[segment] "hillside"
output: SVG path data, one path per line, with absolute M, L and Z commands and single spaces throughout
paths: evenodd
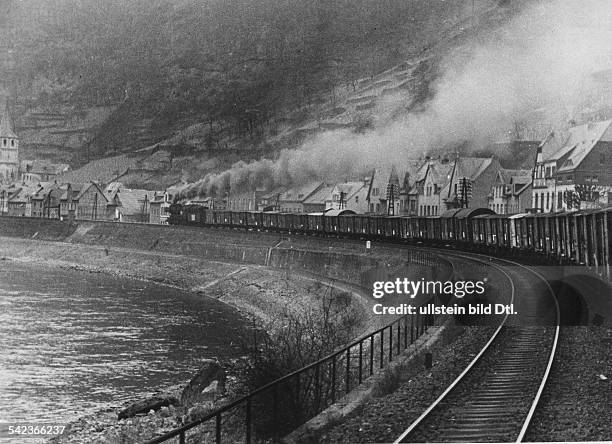
M 74 168 L 101 157 L 133 153 L 162 141 L 173 147 L 171 157 L 178 148 L 178 166 L 170 175 L 191 180 L 211 165 L 225 165 L 239 159 L 254 159 L 300 143 L 311 131 L 312 119 L 321 120 L 322 128 L 353 127 L 366 129 L 371 125 L 367 110 L 374 106 L 367 96 L 400 92 L 411 86 L 405 82 L 416 65 L 405 64 L 387 84 L 386 76 L 376 77 L 382 72 L 418 55 L 425 47 L 434 44 L 441 26 L 451 28 L 471 16 L 470 1 L 418 0 L 387 0 L 383 6 L 372 0 L 339 0 L 332 2 L 299 2 L 294 0 L 168 1 L 135 0 L 106 2 L 104 8 L 96 0 L 9 1 L 3 18 L 0 72 L 11 98 L 18 130 L 22 139 L 23 157 L 37 157 L 72 163 Z M 476 15 L 491 5 L 492 1 L 476 1 Z M 187 151 L 198 160 L 195 165 L 182 160 Z
M 159 188 L 176 182 L 195 183 L 190 192 L 205 193 L 215 189 L 272 182 L 290 183 L 318 174 L 327 177 L 342 169 L 344 175 L 353 175 L 376 162 L 377 150 L 384 149 L 389 162 L 437 150 L 454 150 L 465 145 L 469 151 L 488 152 L 490 143 L 521 139 L 537 139 L 576 116 L 577 103 L 566 92 L 569 80 L 537 74 L 539 54 L 556 20 L 573 12 L 559 0 L 456 0 L 384 0 L 346 0 L 302 2 L 295 0 L 210 0 L 146 0 L 111 1 L 103 8 L 94 0 L 52 0 L 40 5 L 38 0 L 13 1 L 10 15 L 14 30 L 3 38 L 9 50 L 3 68 L 24 149 L 23 157 L 42 157 L 70 162 L 74 168 L 97 161 L 69 177 L 118 178 L 132 186 Z M 559 85 L 542 97 L 550 78 Z M 553 103 L 561 91 L 566 104 Z M 42 6 L 34 16 L 32 5 Z M 605 103 L 594 108 L 600 114 Z

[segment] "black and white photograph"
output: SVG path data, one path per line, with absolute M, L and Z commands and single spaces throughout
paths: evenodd
M 612 0 L 0 0 L 0 444 L 267 444 L 612 442 Z

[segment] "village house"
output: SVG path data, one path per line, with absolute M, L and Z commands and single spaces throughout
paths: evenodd
M 485 208 L 489 207 L 488 196 L 492 185 L 495 180 L 497 172 L 500 168 L 499 161 L 495 158 L 461 157 L 456 155 L 454 161 L 445 156 L 437 159 L 428 159 L 416 174 L 416 180 L 409 193 L 408 201 L 411 208 L 416 208 L 417 215 L 426 216 L 436 216 L 452 208 L 459 208 L 466 205 L 470 208 Z M 464 197 L 463 183 L 469 183 L 470 190 Z
M 532 172 L 529 170 L 514 170 L 501 168 L 498 172 L 490 191 L 488 208 L 494 211 L 498 214 L 513 214 L 523 212 L 531 206 L 531 192 Z
M 30 185 L 24 184 L 18 187 L 18 191 L 12 194 L 8 201 L 8 216 L 32 217 L 32 203 L 31 198 L 39 188 L 38 185 L 28 184 Z
M 44 182 L 39 185 L 39 187 L 36 192 L 31 196 L 32 210 L 32 217 L 37 217 L 57 219 L 59 218 L 59 212 L 60 198 L 63 191 L 57 183 Z
M 610 196 L 612 189 L 612 119 L 603 121 L 592 122 L 570 128 L 567 135 L 551 133 L 539 147 L 533 171 L 533 186 L 532 209 L 539 212 L 553 212 L 606 206 L 610 204 Z
M 325 203 L 325 209 L 329 210 L 333 209 L 344 210 L 344 209 L 353 211 L 357 214 L 365 214 L 368 210 L 367 193 L 368 193 L 370 181 L 369 177 L 362 181 L 338 183 L 332 187 Z
M 109 202 L 104 192 L 97 183 L 93 182 L 83 184 L 77 183 L 68 183 L 60 198 L 60 208 L 59 215 L 61 220 L 72 220 L 76 219 L 87 220 L 108 220 L 110 215 L 107 210 L 107 206 Z
M 167 224 L 169 216 L 169 209 L 172 202 L 173 196 L 167 189 L 164 193 L 155 192 L 149 204 L 149 212 L 150 210 L 149 222 L 153 224 Z
M 107 210 L 108 214 L 112 215 L 112 219 L 121 222 L 135 222 L 148 223 L 150 220 L 150 203 L 153 199 L 156 193 L 155 191 L 125 188 L 120 182 L 113 182 L 106 187 Z
M 440 159 L 428 159 L 416 174 L 415 182 L 409 194 L 409 203 L 411 210 L 410 214 L 414 214 L 414 208 L 417 214 L 423 216 L 438 215 L 443 213 L 445 209 L 443 198 L 441 193 L 443 188 L 449 183 L 451 176 L 453 165 L 447 157 Z
M 311 196 L 322 188 L 326 186 L 323 182 L 315 181 L 303 185 L 294 187 L 282 192 L 278 198 L 279 212 L 300 213 L 305 213 L 305 207 L 304 202 Z
M 469 183 L 471 190 L 467 203 L 467 208 L 488 208 L 488 196 L 492 185 L 501 166 L 496 158 L 460 157 L 455 160 L 450 180 L 448 184 L 442 191 L 442 195 L 445 196 L 444 202 L 447 209 L 461 207 L 461 181 L 466 178 Z
M 272 190 L 262 195 L 259 200 L 257 207 L 257 211 L 277 211 L 279 208 L 279 202 L 281 194 L 287 189 L 284 187 L 277 187 Z
M 371 214 L 386 214 L 386 188 L 389 180 L 390 170 L 385 174 L 379 167 L 378 169 L 373 170 L 366 198 L 368 208 L 367 212 Z
M 328 185 L 324 185 L 317 190 L 304 200 L 303 207 L 303 211 L 306 213 L 311 213 L 324 212 L 326 209 L 326 202 L 329 201 L 332 191 L 333 187 Z
M 20 188 L 16 186 L 13 182 L 12 184 L 0 184 L 0 212 L 4 215 L 8 214 L 8 204 L 10 199 L 15 193 L 19 192 Z
M 71 168 L 66 164 L 55 164 L 42 160 L 25 160 L 21 162 L 21 181 L 27 183 L 49 182 L 54 180 L 61 174 L 66 172 Z
M 256 211 L 261 197 L 265 194 L 265 190 L 261 188 L 257 188 L 256 190 L 250 190 L 230 193 L 227 200 L 227 209 L 233 211 Z
M 376 168 L 373 172 L 369 182 L 368 191 L 366 198 L 368 206 L 366 211 L 371 214 L 387 215 L 388 214 L 395 215 L 410 214 L 410 193 L 412 186 L 411 182 L 416 180 L 419 171 L 423 164 L 423 160 L 407 159 L 400 164 L 385 168 Z

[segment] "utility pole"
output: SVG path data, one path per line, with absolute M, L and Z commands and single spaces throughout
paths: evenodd
M 389 183 L 387 186 L 387 215 L 395 215 L 395 200 L 399 190 L 396 184 Z
M 459 200 L 460 208 L 468 208 L 469 204 L 469 200 L 471 199 L 472 195 L 472 184 L 470 179 L 466 177 L 462 177 L 459 182 L 459 197 L 458 195 Z

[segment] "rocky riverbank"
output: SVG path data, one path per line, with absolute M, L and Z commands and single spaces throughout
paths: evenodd
M 29 264 L 33 267 L 55 267 L 156 282 L 188 290 L 206 297 L 216 298 L 236 307 L 255 327 L 270 330 L 281 324 L 288 314 L 296 316 L 314 307 L 319 297 L 330 290 L 330 283 L 313 276 L 248 264 L 234 264 L 194 257 L 123 248 L 14 238 L 1 238 L 0 259 Z M 203 378 L 197 391 L 207 393 L 206 399 L 192 399 L 186 402 L 182 393 L 189 381 L 177 381 L 177 386 L 156 393 L 149 401 L 152 408 L 118 420 L 118 414 L 130 404 L 114 406 L 96 414 L 81 418 L 71 424 L 71 433 L 54 441 L 64 443 L 89 442 L 110 442 L 114 443 L 142 441 L 174 428 L 203 414 L 240 393 L 240 385 L 232 375 L 236 373 L 236 362 L 223 363 L 224 374 L 230 374 L 225 382 L 215 378 Z M 356 293 L 357 286 L 336 282 L 334 291 L 348 296 L 356 309 L 365 315 L 358 333 L 378 325 L 381 319 L 365 316 L 370 312 L 368 299 Z M 154 401 L 159 398 L 172 400 L 156 406 Z M 212 365 L 207 362 L 204 367 Z

